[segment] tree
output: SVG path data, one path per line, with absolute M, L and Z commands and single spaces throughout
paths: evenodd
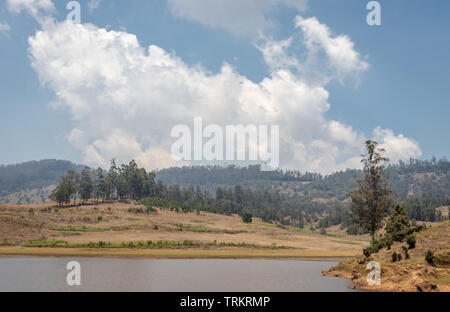
M 351 192 L 350 195 L 352 201 L 351 212 L 352 218 L 360 227 L 368 229 L 369 233 L 371 234 L 372 240 L 375 240 L 375 235 L 378 229 L 382 227 L 384 218 L 392 205 L 392 197 L 393 192 L 389 189 L 388 183 L 384 176 L 384 170 L 389 159 L 382 154 L 386 153 L 384 149 L 377 147 L 378 143 L 372 140 L 368 140 L 365 147 L 366 151 L 366 155 L 362 155 L 364 179 L 356 179 L 357 183 L 357 189 Z
M 91 197 L 94 187 L 92 179 L 92 174 L 90 168 L 86 167 L 82 170 L 80 177 L 79 188 L 79 190 L 81 199 L 83 204 L 85 204 Z
M 96 171 L 95 174 L 94 193 L 95 199 L 96 197 L 96 204 L 98 204 L 100 198 L 104 199 L 105 197 L 106 191 L 106 187 L 105 174 L 103 169 L 99 167 Z
M 51 199 L 58 202 L 59 206 L 69 205 L 72 198 L 76 199 L 77 192 L 78 188 L 78 179 L 79 181 L 78 175 L 74 170 L 70 170 L 63 176 L 62 176 L 58 185 L 55 189 L 50 196 L 50 200 Z
M 407 216 L 406 211 L 401 205 L 397 204 L 393 209 L 393 211 L 386 224 L 386 233 L 391 237 L 393 241 L 398 242 L 403 241 L 411 227 L 410 221 Z
M 106 199 L 109 200 L 114 199 L 117 194 L 117 189 L 118 173 L 118 169 L 115 162 L 115 158 L 111 160 L 111 165 L 109 170 L 105 181 L 106 185 Z

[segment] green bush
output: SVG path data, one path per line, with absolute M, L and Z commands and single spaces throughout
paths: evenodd
M 434 266 L 434 255 L 432 251 L 431 250 L 427 250 L 427 252 L 425 254 L 425 261 L 430 265 Z
M 252 223 L 252 214 L 249 212 L 243 212 L 242 217 L 243 222 L 246 223 Z
M 371 243 L 370 247 L 371 249 L 371 253 L 376 253 L 382 249 L 385 245 L 385 242 L 382 240 L 372 240 Z
M 408 250 L 408 247 L 404 246 L 402 246 L 402 249 L 404 253 L 405 259 L 409 259 L 410 258 Z
M 392 239 L 386 237 L 385 240 L 385 247 L 388 249 L 386 250 L 390 250 L 392 246 L 394 243 Z
M 416 245 L 416 239 L 414 235 L 409 235 L 407 238 L 406 242 L 407 242 L 409 250 L 410 249 L 414 249 Z

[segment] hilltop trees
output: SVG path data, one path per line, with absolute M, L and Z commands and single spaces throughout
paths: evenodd
M 127 165 L 122 165 L 119 169 L 116 165 L 112 159 L 110 171 L 106 171 L 100 168 L 94 171 L 87 167 L 82 170 L 81 173 L 77 173 L 73 170 L 69 170 L 60 180 L 59 184 L 51 194 L 50 199 L 55 200 L 60 206 L 69 205 L 73 198 L 75 205 L 77 198 L 80 198 L 82 204 L 86 204 L 88 200 L 94 198 L 97 204 L 101 200 L 115 200 L 113 199 L 125 200 L 129 199 L 136 200 L 141 198 L 155 196 L 158 192 L 157 185 L 154 180 L 154 174 L 138 167 L 134 160 Z
M 69 170 L 61 179 L 59 185 L 55 189 L 50 196 L 51 199 L 57 202 L 60 206 L 65 205 L 69 205 L 73 197 L 74 201 L 76 200 L 79 188 L 80 175 L 73 170 Z
M 368 140 L 365 147 L 366 153 L 363 157 L 362 161 L 363 165 L 364 179 L 356 179 L 358 188 L 350 193 L 352 202 L 351 213 L 354 220 L 359 226 L 367 229 L 371 235 L 374 241 L 377 230 L 382 226 L 384 218 L 388 212 L 392 204 L 392 192 L 389 188 L 384 176 L 384 170 L 389 159 L 383 155 L 385 150 L 378 147 L 378 143 L 370 140 Z
M 96 200 L 96 203 L 98 203 L 100 198 L 105 199 L 106 199 L 106 186 L 105 173 L 103 169 L 99 167 L 95 172 L 94 185 L 94 196 Z
M 80 176 L 79 191 L 82 202 L 84 204 L 90 199 L 94 188 L 94 185 L 92 179 L 92 174 L 90 168 L 86 167 L 82 170 Z

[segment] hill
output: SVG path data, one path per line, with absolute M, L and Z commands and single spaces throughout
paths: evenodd
M 164 169 L 156 172 L 156 180 L 162 180 L 165 184 L 182 186 L 199 185 L 206 188 L 228 187 L 238 184 L 242 186 L 263 190 L 276 190 L 288 193 L 302 193 L 313 198 L 327 198 L 343 200 L 348 199 L 348 194 L 355 184 L 354 177 L 362 177 L 362 170 L 350 169 L 333 173 L 325 176 L 315 173 L 303 173 L 296 171 L 261 172 L 258 166 L 251 166 L 242 168 L 234 166 L 224 167 L 215 166 L 211 167 L 197 166 L 199 167 L 188 167 Z M 438 160 L 434 159 L 427 161 L 410 159 L 409 163 L 401 162 L 396 165 L 392 165 L 387 168 L 386 173 L 394 191 L 403 199 L 410 196 L 440 198 L 450 198 L 450 162 L 445 158 Z
M 18 204 L 25 203 L 37 203 L 46 202 L 51 191 L 58 182 L 62 175 L 71 169 L 80 170 L 83 166 L 79 165 L 63 160 L 43 160 L 39 161 L 33 161 L 12 165 L 0 165 L 0 203 L 13 203 Z
M 73 255 L 167 257 L 183 258 L 187 257 L 250 258 L 298 258 L 347 257 L 357 255 L 363 247 L 368 246 L 367 237 L 351 236 L 344 233 L 324 235 L 292 227 L 266 223 L 255 217 L 252 223 L 244 223 L 239 215 L 220 215 L 207 212 L 190 212 L 184 213 L 173 209 L 154 207 L 150 208 L 135 202 L 111 202 L 97 205 L 92 204 L 63 208 L 46 205 L 0 205 L 0 255 Z
M 389 291 L 450 291 L 450 221 L 438 224 L 416 235 L 416 244 L 414 248 L 408 250 L 409 260 L 403 256 L 402 260 L 393 262 L 393 253 L 397 253 L 404 254 L 404 248 L 407 243 L 396 243 L 388 250 L 385 248 L 365 259 L 364 257 L 355 258 L 342 262 L 337 266 L 327 272 L 323 272 L 324 275 L 342 277 L 350 280 L 368 290 Z M 367 264 L 371 261 L 376 261 L 380 263 L 381 269 L 381 285 L 377 286 L 369 286 L 367 283 L 367 276 L 371 270 L 367 270 Z M 427 251 L 431 251 L 431 263 L 427 262 L 425 256 Z
M 193 191 L 207 194 L 200 206 L 216 210 L 211 212 L 236 213 L 243 209 L 248 210 L 255 216 L 260 217 L 267 221 L 274 221 L 283 224 L 303 227 L 306 223 L 323 228 L 331 227 L 342 223 L 344 227 L 350 227 L 349 232 L 354 234 L 358 231 L 351 223 L 348 213 L 348 194 L 355 184 L 354 178 L 363 175 L 360 170 L 347 170 L 324 176 L 316 173 L 303 173 L 295 171 L 260 172 L 259 166 L 239 167 L 234 166 L 224 167 L 199 167 L 166 168 L 155 172 L 156 181 L 160 180 L 169 187 L 166 191 L 168 199 L 179 201 L 187 201 L 182 198 L 198 198 Z M 393 190 L 399 195 L 397 201 L 404 205 L 410 218 L 419 221 L 435 222 L 448 218 L 448 208 L 450 204 L 450 162 L 445 159 L 438 160 L 434 159 L 428 161 L 412 160 L 388 167 L 386 171 Z M 69 169 L 81 170 L 82 166 L 65 161 L 46 160 L 9 166 L 0 166 L 0 202 L 15 204 L 48 202 L 48 196 L 61 176 Z M 241 203 L 235 188 L 236 185 L 241 185 L 245 203 Z M 214 198 L 219 199 L 211 206 L 211 202 Z M 191 185 L 196 185 L 200 189 L 194 189 Z

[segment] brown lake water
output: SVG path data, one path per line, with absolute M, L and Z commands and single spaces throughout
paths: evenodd
M 54 291 L 71 292 L 83 291 L 87 292 L 96 291 L 105 292 L 114 291 L 137 292 L 275 292 L 308 292 L 312 291 L 327 292 L 340 292 L 353 291 L 348 289 L 349 281 L 338 278 L 321 276 L 321 271 L 331 268 L 337 263 L 320 261 L 260 260 L 219 260 L 215 259 L 205 260 L 153 260 L 86 258 L 0 258 L 0 292 L 20 291 L 47 292 Z M 69 272 L 66 268 L 69 261 L 78 261 L 81 266 L 81 286 L 67 286 L 66 277 Z

